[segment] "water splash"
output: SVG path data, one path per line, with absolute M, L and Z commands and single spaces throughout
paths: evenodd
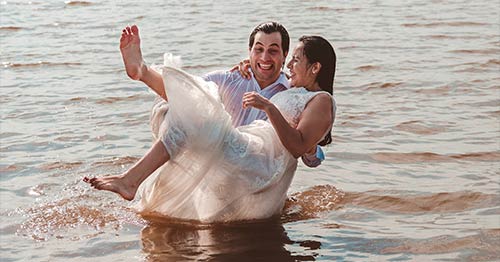
M 283 222 L 287 222 L 305 220 L 318 217 L 321 214 L 339 208 L 339 204 L 346 194 L 331 185 L 319 185 L 305 191 L 299 192 L 292 194 L 286 203 L 281 219 Z

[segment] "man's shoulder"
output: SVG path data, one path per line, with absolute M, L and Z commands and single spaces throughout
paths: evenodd
M 224 70 L 217 70 L 209 73 L 204 76 L 204 79 L 210 81 L 218 82 L 219 84 L 226 83 L 234 83 L 234 81 L 238 81 L 245 80 L 237 70 L 236 71 Z
M 210 72 L 204 75 L 207 77 L 211 77 L 215 76 L 222 77 L 237 77 L 237 76 L 241 77 L 241 76 L 238 71 L 234 71 L 219 69 L 221 70 L 215 70 Z

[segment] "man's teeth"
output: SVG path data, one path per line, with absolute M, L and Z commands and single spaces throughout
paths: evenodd
M 266 70 L 270 69 L 272 65 L 270 64 L 265 65 L 267 64 L 260 64 L 260 67 L 265 70 Z

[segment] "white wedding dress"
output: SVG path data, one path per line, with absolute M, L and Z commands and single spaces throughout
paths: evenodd
M 269 121 L 256 120 L 249 125 L 236 128 L 232 127 L 230 117 L 221 103 L 216 86 L 213 82 L 207 82 L 174 67 L 163 66 L 162 73 L 169 102 L 158 102 L 152 110 L 151 121 L 154 137 L 161 139 L 172 158 L 144 182 L 139 191 L 140 199 L 136 206 L 142 214 L 154 213 L 178 219 L 200 221 L 206 223 L 242 220 L 263 219 L 280 214 L 286 199 L 286 194 L 297 166 L 297 160 L 284 147 Z M 273 96 L 271 100 L 290 124 L 296 127 L 301 113 L 310 99 L 321 92 L 309 92 L 303 88 L 293 88 Z

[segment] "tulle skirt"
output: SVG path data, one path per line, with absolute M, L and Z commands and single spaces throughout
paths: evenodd
M 157 98 L 153 107 L 150 120 L 154 138 L 162 140 L 171 158 L 142 184 L 139 190 L 140 199 L 136 206 L 142 213 L 155 213 L 178 219 L 195 220 L 208 223 L 213 222 L 224 222 L 240 220 L 264 219 L 280 214 L 286 199 L 286 194 L 297 166 L 297 160 L 284 148 L 271 124 L 266 121 L 258 120 L 249 125 L 236 128 L 231 126 L 231 120 L 219 98 L 217 85 L 173 67 L 165 66 L 161 69 L 169 102 Z

